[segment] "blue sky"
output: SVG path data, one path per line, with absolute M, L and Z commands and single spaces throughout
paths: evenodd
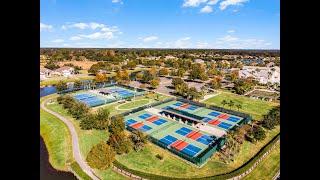
M 279 0 L 40 0 L 40 47 L 97 47 L 116 48 L 120 47 L 141 48 L 209 48 L 222 49 L 226 48 L 237 49 L 280 49 L 280 4 Z

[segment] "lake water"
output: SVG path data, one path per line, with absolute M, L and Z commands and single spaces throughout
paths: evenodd
M 40 179 L 43 180 L 77 180 L 77 179 L 73 174 L 73 173 L 61 171 L 59 171 L 53 168 L 49 162 L 48 157 L 49 157 L 48 154 L 45 144 L 41 136 L 40 137 Z

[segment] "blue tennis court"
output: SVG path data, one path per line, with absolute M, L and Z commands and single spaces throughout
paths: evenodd
M 172 104 L 176 106 L 180 106 L 184 103 L 180 102 L 176 102 L 178 103 L 176 103 Z
M 227 120 L 229 121 L 236 122 L 240 120 L 240 118 L 234 117 L 229 117 Z
M 132 120 L 134 119 L 130 119 L 126 121 L 126 125 L 129 126 L 137 122 L 138 121 Z
M 201 137 L 196 140 L 197 141 L 203 144 L 207 145 L 211 143 L 214 139 L 207 135 L 202 135 Z
M 151 115 L 147 113 L 143 114 L 139 116 L 138 117 L 142 119 L 146 119 L 152 116 L 153 115 Z
M 154 121 L 153 123 L 157 125 L 161 125 L 167 122 L 167 120 L 161 119 Z
M 221 114 L 222 113 L 216 112 L 212 111 L 214 112 L 212 112 L 207 115 L 216 116 L 217 116 Z
M 181 135 L 184 136 L 185 136 L 193 130 L 183 127 L 178 130 L 174 132 L 176 132 L 176 133 Z
M 170 135 L 168 135 L 163 138 L 159 140 L 159 141 L 163 143 L 167 146 L 171 145 L 173 143 L 178 139 Z
M 190 144 L 187 146 L 182 150 L 180 151 L 183 152 L 184 154 L 188 154 L 186 155 L 193 157 L 200 151 L 201 151 L 201 149 L 191 144 Z
M 202 119 L 202 121 L 207 123 L 208 122 L 211 120 L 212 120 L 212 118 L 206 117 Z
M 198 107 L 192 105 L 187 108 L 187 109 L 192 110 L 196 110 Z
M 225 129 L 229 129 L 232 125 L 224 122 L 221 122 L 218 126 Z
M 148 130 L 152 129 L 150 126 L 144 125 L 138 129 L 144 132 L 148 131 Z

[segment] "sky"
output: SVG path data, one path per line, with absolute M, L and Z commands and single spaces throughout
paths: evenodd
M 40 0 L 40 47 L 116 48 L 190 48 L 213 49 L 280 49 L 280 0 Z

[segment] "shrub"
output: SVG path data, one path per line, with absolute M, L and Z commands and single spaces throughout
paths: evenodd
M 162 155 L 159 154 L 157 154 L 156 157 L 157 158 L 160 160 L 161 160 L 165 157 L 161 154 Z
M 132 147 L 132 142 L 128 138 L 124 132 L 122 132 L 115 134 L 111 134 L 109 138 L 107 143 L 113 148 L 116 153 L 120 155 L 125 153 L 129 153 L 131 151 Z

